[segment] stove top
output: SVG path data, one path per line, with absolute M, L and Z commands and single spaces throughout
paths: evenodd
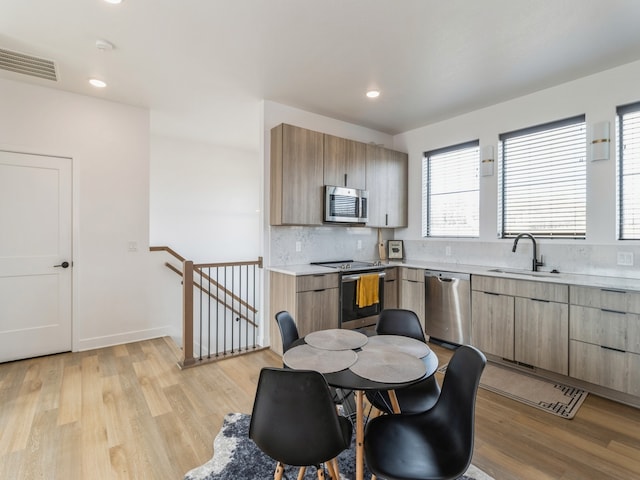
M 367 270 L 380 269 L 382 265 L 380 261 L 372 262 L 368 262 L 349 260 L 338 260 L 340 261 L 311 262 L 311 264 L 316 265 L 322 266 L 330 268 L 334 268 L 341 271 L 360 271 Z

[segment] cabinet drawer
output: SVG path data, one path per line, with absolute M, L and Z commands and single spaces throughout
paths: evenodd
M 296 277 L 296 291 L 298 292 L 316 290 L 320 290 L 330 288 L 338 288 L 339 284 L 339 276 L 336 272 L 331 274 L 305 275 Z
M 405 268 L 401 268 L 401 279 L 416 282 L 424 283 L 424 270 L 420 269 Z
M 623 392 L 628 390 L 628 367 L 629 355 L 634 355 L 628 353 L 605 349 L 599 346 L 581 342 L 574 340 L 570 340 L 570 376 L 585 381 Z
M 627 318 L 629 314 L 619 313 L 575 305 L 570 305 L 570 331 L 569 335 L 571 339 L 589 343 L 600 346 L 604 346 L 614 348 L 620 350 L 627 350 Z
M 640 314 L 640 292 L 632 292 L 616 289 L 591 287 L 571 286 L 571 303 L 573 304 L 618 311 Z
M 472 278 L 472 289 L 474 290 L 542 300 L 564 303 L 568 302 L 569 293 L 568 286 L 559 284 L 524 280 L 517 280 L 504 278 L 480 276 L 474 275 Z
M 397 280 L 397 268 L 388 268 L 386 269 L 385 270 L 385 281 Z

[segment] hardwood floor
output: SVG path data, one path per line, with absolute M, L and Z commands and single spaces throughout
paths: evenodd
M 171 340 L 164 338 L 79 353 L 69 353 L 22 361 L 0 364 L 0 479 L 181 479 L 186 471 L 207 461 L 212 456 L 212 443 L 226 412 L 251 412 L 257 379 L 261 366 L 281 366 L 280 358 L 269 351 L 262 351 L 182 371 L 177 368 L 178 350 Z M 498 480 L 519 479 L 640 479 L 640 410 L 590 395 L 573 420 L 566 420 L 529 407 L 480 388 L 476 412 L 476 437 L 474 463 Z M 433 346 L 443 364 L 448 361 L 451 351 Z

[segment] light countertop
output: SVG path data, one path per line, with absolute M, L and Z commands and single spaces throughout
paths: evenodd
M 636 278 L 614 277 L 565 273 L 552 273 L 548 271 L 532 272 L 524 270 L 517 270 L 506 267 L 497 267 L 434 262 L 414 260 L 407 260 L 402 262 L 386 262 L 382 264 L 388 268 L 399 266 L 448 272 L 465 273 L 473 275 L 480 275 L 542 282 L 616 289 L 640 291 L 640 279 Z M 299 264 L 297 265 L 283 265 L 266 267 L 271 271 L 294 276 L 334 273 L 338 271 L 331 268 L 308 264 Z

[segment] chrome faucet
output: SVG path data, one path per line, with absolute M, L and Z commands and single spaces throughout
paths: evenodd
M 520 238 L 524 237 L 528 238 L 532 241 L 533 245 L 532 271 L 537 271 L 539 266 L 544 266 L 543 260 L 541 254 L 540 261 L 537 260 L 537 244 L 535 239 L 533 235 L 529 233 L 522 233 L 517 235 L 514 241 L 512 252 L 516 252 L 517 245 Z

